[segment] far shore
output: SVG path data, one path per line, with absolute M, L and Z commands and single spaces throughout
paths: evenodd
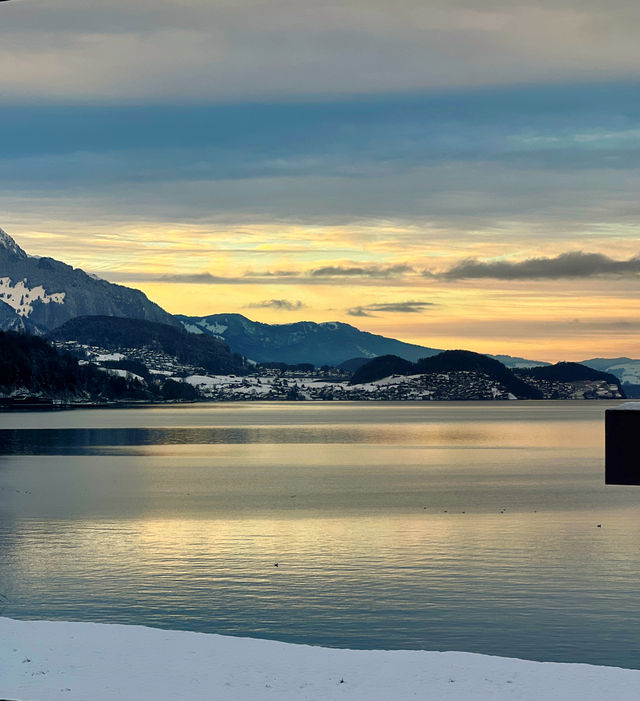
M 426 404 L 463 404 L 467 403 L 508 405 L 513 401 L 535 404 L 558 402 L 568 404 L 581 402 L 609 404 L 613 402 L 622 403 L 636 400 L 614 399 L 528 399 L 507 400 L 499 399 L 489 400 L 485 399 L 435 400 L 405 399 L 351 399 L 331 400 L 313 399 L 307 400 L 277 399 L 262 397 L 251 398 L 239 397 L 235 398 L 215 399 L 207 398 L 192 400 L 161 400 L 155 401 L 143 400 L 139 401 L 131 400 L 97 402 L 85 401 L 65 401 L 42 398 L 34 398 L 38 401 L 13 400 L 6 398 L 0 398 L 0 413 L 39 412 L 53 412 L 83 409 L 115 409 L 150 408 L 221 404 L 231 403 L 236 404 L 246 403 L 309 404 L 411 404 L 415 405 Z

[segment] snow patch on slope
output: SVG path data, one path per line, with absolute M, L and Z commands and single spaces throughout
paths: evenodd
M 221 336 L 228 329 L 228 325 L 210 322 L 205 319 L 196 320 L 196 324 L 200 329 L 200 333 L 202 333 L 202 329 L 205 329 L 212 334 L 217 336 Z
M 198 326 L 194 324 L 190 324 L 183 321 L 184 322 L 181 322 L 183 326 L 187 332 L 200 335 L 204 334 L 204 331 Z
M 640 384 L 640 362 L 636 361 L 631 361 L 627 363 L 616 364 L 608 367 L 606 371 L 615 375 L 622 383 L 635 384 Z
M 47 294 L 42 285 L 30 288 L 26 284 L 26 278 L 12 285 L 11 277 L 2 277 L 0 280 L 0 299 L 16 310 L 17 314 L 23 317 L 28 317 L 33 311 L 33 302 L 40 301 L 45 304 L 54 303 L 59 304 L 63 304 L 66 293 L 62 292 Z

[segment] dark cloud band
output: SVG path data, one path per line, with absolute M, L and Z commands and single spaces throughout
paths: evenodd
M 376 313 L 385 313 L 418 314 L 435 305 L 431 302 L 421 301 L 410 301 L 386 303 L 377 303 L 354 307 L 347 310 L 348 315 L 356 317 L 369 317 L 376 316 Z
M 413 268 L 405 264 L 388 266 L 355 266 L 351 267 L 335 266 L 327 266 L 313 270 L 310 273 L 312 277 L 362 277 L 385 278 L 403 274 L 413 272 Z
M 248 304 L 246 308 L 258 309 L 261 308 L 268 308 L 276 310 L 289 311 L 294 311 L 307 307 L 299 300 L 294 301 L 285 299 L 272 299 L 270 300 L 264 300 L 260 302 Z
M 517 262 L 500 261 L 496 262 L 488 262 L 471 259 L 465 260 L 438 276 L 446 280 L 479 279 L 491 279 L 514 280 L 537 279 L 583 278 L 599 276 L 635 276 L 640 274 L 640 255 L 624 260 L 615 260 L 603 254 L 577 251 L 561 254 L 553 258 L 544 257 L 527 259 Z M 424 275 L 433 276 L 428 270 Z

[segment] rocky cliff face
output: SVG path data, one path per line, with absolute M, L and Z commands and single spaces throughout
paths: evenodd
M 0 229 L 0 329 L 21 330 L 42 333 L 78 316 L 101 315 L 143 319 L 173 325 L 179 324 L 173 317 L 147 298 L 141 291 L 114 284 L 88 275 L 83 271 L 51 258 L 40 258 L 28 255 L 8 234 Z

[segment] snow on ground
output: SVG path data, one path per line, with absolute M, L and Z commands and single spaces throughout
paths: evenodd
M 340 650 L 260 640 L 134 626 L 38 621 L 20 621 L 0 617 L 0 698 L 22 701 L 48 701 L 60 699 L 71 701 L 190 701 L 317 700 L 400 701 L 417 698 L 438 701 L 494 701 L 501 700 L 538 701 L 569 701 L 640 700 L 640 671 L 576 664 L 543 663 L 458 652 Z
M 121 353 L 112 353 L 98 354 L 93 360 L 98 362 L 109 361 L 119 361 L 124 359 L 125 355 Z
M 111 375 L 116 376 L 122 377 L 126 379 L 133 380 L 137 380 L 141 383 L 146 385 L 146 380 L 141 376 L 126 370 L 117 368 L 110 368 L 98 367 L 98 369 Z
M 415 382 L 422 379 L 423 375 L 417 374 L 415 375 L 393 375 L 374 381 L 369 384 L 380 386 L 393 385 L 397 385 Z
M 341 389 L 349 389 L 349 385 L 344 382 L 331 382 L 322 380 L 314 379 L 309 380 L 305 378 L 294 378 L 291 382 L 299 387 L 303 386 L 307 388 L 318 389 L 332 388 L 337 387 Z
M 267 393 L 278 380 L 275 376 L 266 375 L 261 377 L 228 375 L 190 375 L 183 380 L 204 392 L 224 387 L 228 390 L 250 393 L 252 388 L 258 393 Z M 296 387 L 302 390 L 336 389 L 347 392 L 365 391 L 373 392 L 382 387 L 391 387 L 414 383 L 420 380 L 422 376 L 418 375 L 406 376 L 394 375 L 374 382 L 355 385 L 350 385 L 347 381 L 341 382 L 329 381 L 315 378 L 290 376 L 285 377 L 287 387 Z
M 195 387 L 205 394 L 218 389 L 223 388 L 232 394 L 236 394 L 252 396 L 263 394 L 267 394 L 272 388 L 273 378 L 260 378 L 231 375 L 192 375 L 184 378 L 185 382 Z M 173 378 L 178 380 L 181 378 Z
M 222 385 L 231 385 L 241 383 L 243 378 L 233 375 L 191 375 L 183 379 L 184 381 L 196 387 L 206 388 L 215 387 Z

